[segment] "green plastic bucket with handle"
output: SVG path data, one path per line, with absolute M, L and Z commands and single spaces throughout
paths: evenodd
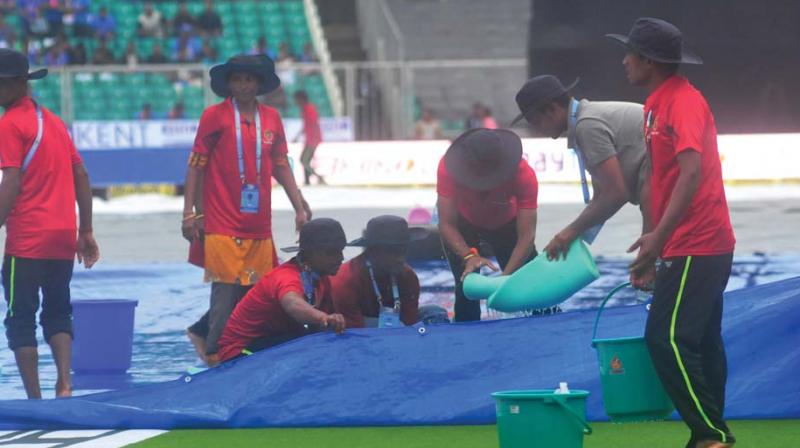
M 592 338 L 592 345 L 597 351 L 600 370 L 604 407 L 611 420 L 618 423 L 665 420 L 673 414 L 674 406 L 665 391 L 654 368 L 644 337 L 629 337 L 609 339 L 600 339 L 596 337 L 600 317 L 606 304 L 613 295 L 631 284 L 625 283 L 614 288 L 603 301 L 599 309 L 595 320 Z
M 492 393 L 496 403 L 497 425 L 500 448 L 583 448 L 583 436 L 591 434 L 592 430 L 585 418 L 588 391 L 574 390 L 564 393 L 556 393 L 551 390 L 522 390 Z

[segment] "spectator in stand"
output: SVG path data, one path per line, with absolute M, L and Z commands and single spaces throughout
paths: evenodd
M 126 49 L 125 54 L 120 62 L 132 68 L 137 66 L 140 61 L 140 57 L 134 40 L 130 40 Z
M 469 130 L 470 129 L 480 128 L 483 127 L 483 121 L 482 119 L 484 106 L 480 103 L 474 103 L 472 107 L 471 113 L 465 121 L 465 129 Z
M 168 119 L 186 119 L 185 112 L 185 108 L 183 102 L 177 101 L 168 114 Z
M 282 81 L 288 86 L 294 85 L 296 81 L 296 70 L 293 66 L 295 59 L 289 51 L 288 46 L 286 42 L 282 42 L 279 47 L 279 51 L 276 60 L 276 69 L 278 70 L 278 74 Z
M 223 31 L 223 25 L 220 16 L 213 8 L 213 4 L 212 0 L 205 0 L 205 10 L 197 17 L 196 22 L 197 27 L 204 36 L 211 37 L 217 37 L 221 35 Z
M 64 7 L 62 2 L 56 1 L 49 1 L 43 8 L 43 14 L 49 25 L 51 36 L 63 34 L 64 30 L 64 17 L 66 9 Z
M 15 41 L 16 35 L 14 28 L 6 22 L 4 15 L 0 14 L 0 48 L 10 48 L 10 43 Z
M 95 36 L 101 39 L 105 39 L 113 37 L 117 29 L 116 19 L 110 14 L 105 6 L 102 6 L 99 11 L 99 15 L 95 16 L 92 21 L 92 25 L 94 29 Z
M 151 104 L 147 103 L 144 103 L 141 110 L 136 114 L 135 118 L 139 120 L 151 120 L 154 118 L 153 116 Z
M 69 57 L 70 53 L 70 46 L 66 39 L 62 35 L 58 40 L 46 53 L 44 63 L 49 66 L 61 66 L 68 65 L 70 61 Z
M 296 62 L 295 58 L 289 50 L 288 44 L 286 42 L 282 42 L 279 47 L 279 49 L 276 60 L 276 63 L 280 63 L 283 62 L 288 63 L 292 63 Z
M 482 107 L 481 123 L 481 127 L 488 129 L 497 129 L 498 127 L 497 123 L 492 114 L 491 109 L 485 106 Z
M 28 35 L 34 38 L 43 38 L 51 36 L 52 31 L 50 26 L 50 22 L 45 18 L 45 11 L 48 5 L 42 5 L 38 8 L 35 8 L 24 16 L 25 28 Z
M 200 39 L 193 35 L 190 30 L 184 30 L 179 37 L 174 43 L 173 52 L 173 59 L 182 62 L 192 62 L 197 60 L 202 50 L 202 45 Z M 185 54 L 182 53 L 185 49 Z
M 180 36 L 186 32 L 191 32 L 194 28 L 195 24 L 195 20 L 189 11 L 185 2 L 181 2 L 178 11 L 173 19 L 172 23 L 173 35 Z
M 145 3 L 143 12 L 138 16 L 137 23 L 137 32 L 140 37 L 151 37 L 159 39 L 164 38 L 164 20 L 160 12 L 154 9 L 153 4 L 150 2 Z
M 303 53 L 300 55 L 299 60 L 300 62 L 309 63 L 313 63 L 318 62 L 318 58 L 310 42 L 307 42 L 303 48 Z
M 424 109 L 419 120 L 417 122 L 415 126 L 415 138 L 419 140 L 431 140 L 442 139 L 444 138 L 441 125 L 438 119 L 434 118 L 432 111 L 428 109 Z
M 94 30 L 91 21 L 91 15 L 90 10 L 91 0 L 67 0 L 66 7 L 68 13 L 65 18 L 65 22 L 69 20 L 72 24 L 73 28 L 73 35 L 76 37 L 94 37 Z
M 218 54 L 216 50 L 210 43 L 207 38 L 203 43 L 200 56 L 200 61 L 207 64 L 214 63 L 218 62 Z
M 79 42 L 77 45 L 70 47 L 69 62 L 70 65 L 84 65 L 88 63 L 88 59 L 86 50 L 85 46 L 83 42 Z
M 153 51 L 149 58 L 148 58 L 147 62 L 151 64 L 164 64 L 169 62 L 167 57 L 163 54 L 163 50 L 160 44 L 158 44 L 153 46 Z
M 12 13 L 16 10 L 17 6 L 16 1 L 14 0 L 0 0 L 0 13 L 3 14 L 7 14 Z
M 92 63 L 96 65 L 106 65 L 115 63 L 116 59 L 111 51 L 108 47 L 106 39 L 100 39 L 99 45 L 94 51 L 92 59 Z
M 257 40 L 256 44 L 252 48 L 249 54 L 256 55 L 266 55 L 275 61 L 277 57 L 276 53 L 269 48 L 267 40 L 264 36 L 260 36 Z

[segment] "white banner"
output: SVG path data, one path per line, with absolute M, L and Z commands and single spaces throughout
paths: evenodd
M 75 121 L 72 126 L 72 135 L 76 146 L 80 151 L 91 150 L 152 149 L 177 148 L 189 148 L 193 144 L 198 124 L 196 120 L 138 120 L 136 121 Z M 349 118 L 321 118 L 320 123 L 324 141 L 352 141 L 354 137 L 352 122 Z M 298 119 L 283 119 L 287 139 L 291 142 L 302 130 L 302 120 Z
M 316 170 L 329 185 L 350 186 L 377 186 L 432 185 L 436 184 L 436 171 L 440 160 L 450 143 L 444 140 L 434 141 L 323 142 L 317 149 L 313 164 Z M 729 181 L 800 181 L 800 134 L 755 134 L 751 135 L 722 135 L 718 140 L 724 180 Z M 580 182 L 580 175 L 576 155 L 566 147 L 566 139 L 523 139 L 524 156 L 535 170 L 538 180 L 543 183 Z M 290 145 L 290 154 L 295 160 L 295 172 L 299 183 L 303 180 L 303 170 L 298 161 L 302 149 L 301 145 Z

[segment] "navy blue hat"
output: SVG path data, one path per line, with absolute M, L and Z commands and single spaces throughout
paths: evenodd
M 348 246 L 366 247 L 375 246 L 399 246 L 406 245 L 414 241 L 418 241 L 426 238 L 428 234 L 426 230 L 421 228 L 409 228 L 406 220 L 402 217 L 390 215 L 382 215 L 369 220 L 362 237 L 348 243 Z
M 488 191 L 512 179 L 518 168 L 522 155 L 522 143 L 519 137 L 514 132 L 504 129 L 491 129 L 477 128 L 466 131 L 453 141 L 444 156 L 446 170 L 452 176 L 456 183 L 466 188 L 479 191 Z
M 8 49 L 0 49 L 0 78 L 11 78 L 24 77 L 30 80 L 36 80 L 44 78 L 48 74 L 48 69 L 40 69 L 29 73 L 30 66 L 27 57 L 22 53 Z
M 294 246 L 280 249 L 285 252 L 312 251 L 343 250 L 347 244 L 345 233 L 340 223 L 334 219 L 326 218 L 318 218 L 310 221 L 301 228 L 299 238 L 299 246 Z
M 228 97 L 232 95 L 228 86 L 228 79 L 231 74 L 237 72 L 243 72 L 253 74 L 261 80 L 260 86 L 257 95 L 263 95 L 273 91 L 280 86 L 280 80 L 275 72 L 274 60 L 265 55 L 237 55 L 232 57 L 225 63 L 212 67 L 210 71 L 211 83 L 211 88 L 214 93 L 221 97 Z
M 674 25 L 661 19 L 644 17 L 636 20 L 627 36 L 616 34 L 607 34 L 606 36 L 619 42 L 644 57 L 657 62 L 668 63 L 702 64 L 702 59 L 684 47 L 681 31 Z
M 521 112 L 512 122 L 510 126 L 514 126 L 519 121 L 523 119 L 525 115 L 537 109 L 550 101 L 560 97 L 566 94 L 578 84 L 579 79 L 576 79 L 573 83 L 565 87 L 558 78 L 552 75 L 541 75 L 529 79 L 523 86 L 516 95 L 515 100 Z

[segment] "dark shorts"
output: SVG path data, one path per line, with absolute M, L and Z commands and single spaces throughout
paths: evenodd
M 46 342 L 56 333 L 67 333 L 72 335 L 72 309 L 70 301 L 70 284 L 74 264 L 73 260 L 54 260 L 34 259 L 5 256 L 2 269 L 2 279 L 8 310 L 4 321 L 9 348 L 37 347 L 36 330 L 36 317 L 40 304 L 40 290 L 42 295 L 40 321 Z

